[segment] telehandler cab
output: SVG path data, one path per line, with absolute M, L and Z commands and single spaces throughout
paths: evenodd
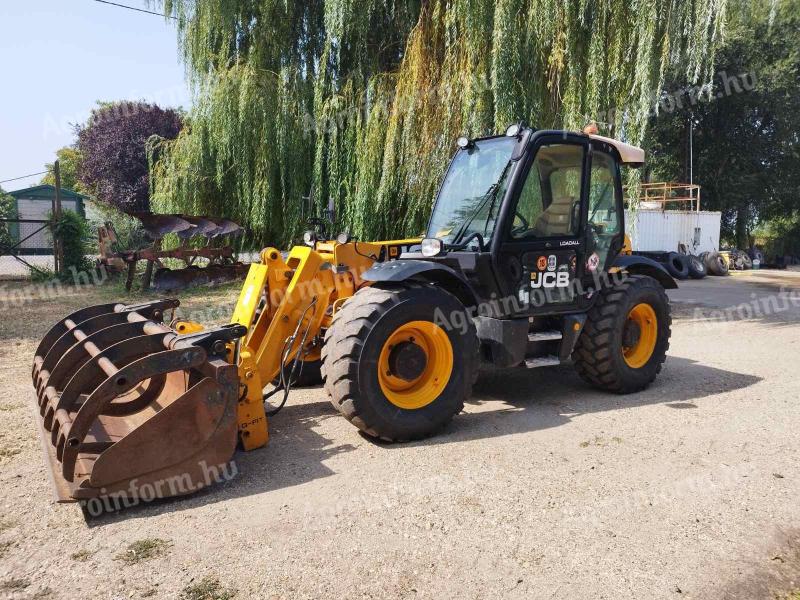
M 411 441 L 434 433 L 460 412 L 480 368 L 536 368 L 572 361 L 581 377 L 596 387 L 616 393 L 637 392 L 651 383 L 661 369 L 669 343 L 671 319 L 665 288 L 677 287 L 672 277 L 655 261 L 624 253 L 624 215 L 620 165 L 641 166 L 645 156 L 641 149 L 591 133 L 536 130 L 515 124 L 503 135 L 471 140 L 462 137 L 437 196 L 425 238 L 363 243 L 341 233 L 336 240 L 320 239 L 311 231 L 287 255 L 268 247 L 250 269 L 229 326 L 207 329 L 198 323 L 164 319 L 180 302 L 170 298 L 136 305 L 108 304 L 84 308 L 57 323 L 38 345 L 33 368 L 40 429 L 58 500 L 72 501 L 111 496 L 169 496 L 189 493 L 207 484 L 208 467 L 229 461 L 239 440 L 246 451 L 267 444 L 267 417 L 281 408 L 292 386 L 319 367 L 325 390 L 338 411 L 366 434 L 388 441 Z

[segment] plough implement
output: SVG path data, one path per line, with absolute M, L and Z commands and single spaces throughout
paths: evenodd
M 99 229 L 100 263 L 108 268 L 127 271 L 126 290 L 131 289 L 139 261 L 147 261 L 142 281 L 142 288 L 168 292 L 193 286 L 212 285 L 244 278 L 249 267 L 235 259 L 233 249 L 230 244 L 219 244 L 218 240 L 239 236 L 245 231 L 242 227 L 230 220 L 186 215 L 163 215 L 148 213 L 139 213 L 132 215 L 141 221 L 144 231 L 153 242 L 152 246 L 140 249 L 115 252 L 111 249 L 118 239 L 112 223 L 107 223 Z M 162 250 L 163 237 L 174 233 L 180 241 L 179 247 Z M 173 259 L 183 262 L 183 268 L 173 269 L 164 264 L 164 259 Z M 205 243 L 200 247 L 190 245 L 191 239 L 204 239 Z M 202 267 L 199 260 L 204 259 L 205 263 Z
M 342 234 L 334 240 L 322 239 L 312 230 L 287 255 L 269 247 L 251 264 L 229 326 L 207 329 L 198 323 L 166 318 L 179 301 L 168 299 L 136 305 L 106 304 L 77 311 L 51 328 L 36 351 L 33 371 L 41 433 L 57 496 L 62 502 L 113 496 L 148 499 L 189 493 L 208 484 L 208 470 L 230 461 L 238 442 L 245 451 L 260 448 L 268 441 L 267 420 L 284 406 L 290 390 L 313 365 L 321 366 L 320 377 L 335 409 L 367 435 L 394 443 L 433 435 L 461 411 L 479 368 L 540 368 L 571 360 L 580 376 L 595 387 L 617 393 L 641 391 L 654 380 L 664 362 L 670 334 L 669 303 L 663 288 L 678 287 L 662 266 L 644 257 L 622 253 L 625 230 L 620 165 L 641 165 L 643 150 L 589 132 L 539 131 L 513 125 L 505 136 L 461 140 L 434 207 L 426 238 L 362 243 Z

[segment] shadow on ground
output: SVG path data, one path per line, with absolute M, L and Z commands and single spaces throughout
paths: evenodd
M 425 446 L 512 435 L 561 426 L 583 414 L 661 404 L 674 409 L 702 409 L 703 401 L 715 395 L 749 387 L 760 381 L 760 377 L 714 368 L 685 358 L 669 357 L 663 373 L 648 390 L 636 394 L 620 395 L 598 392 L 580 380 L 570 365 L 547 369 L 526 370 L 520 369 L 504 370 L 482 376 L 476 384 L 466 412 L 459 415 L 437 436 L 416 442 L 412 446 Z M 215 486 L 188 497 L 155 502 L 89 520 L 89 526 L 99 526 L 130 518 L 144 517 L 159 513 L 191 509 L 201 505 L 237 497 L 243 497 L 301 484 L 334 474 L 324 463 L 333 456 L 356 449 L 349 443 L 341 444 L 314 431 L 325 419 L 340 418 L 327 400 L 293 405 L 289 403 L 270 423 L 270 435 L 274 442 L 264 449 L 234 455 L 238 476 L 226 483 Z M 410 444 L 375 444 L 388 450 L 407 448 Z M 498 403 L 499 407 L 489 410 L 469 411 L 470 406 L 490 406 Z M 325 399 L 324 390 L 316 387 L 312 392 Z

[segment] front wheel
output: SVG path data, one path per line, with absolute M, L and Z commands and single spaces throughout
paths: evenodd
M 639 391 L 647 387 L 659 373 L 665 360 L 671 333 L 671 319 L 669 301 L 663 288 L 654 278 L 642 275 L 632 275 L 612 287 L 603 290 L 587 316 L 586 324 L 573 352 L 572 358 L 580 376 L 596 388 L 619 393 L 629 393 Z
M 464 307 L 458 299 L 442 289 L 427 285 L 404 284 L 398 287 L 370 287 L 360 290 L 337 312 L 325 338 L 322 373 L 325 387 L 335 408 L 347 419 L 368 435 L 388 441 L 406 441 L 428 436 L 440 429 L 462 410 L 464 401 L 470 394 L 477 361 L 475 328 Z

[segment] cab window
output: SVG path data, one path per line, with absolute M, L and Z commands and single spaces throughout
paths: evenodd
M 554 237 L 577 236 L 580 226 L 580 205 L 584 156 L 584 146 L 572 144 L 547 144 L 539 149 L 522 188 L 514 217 L 511 233 L 511 237 L 517 240 Z

